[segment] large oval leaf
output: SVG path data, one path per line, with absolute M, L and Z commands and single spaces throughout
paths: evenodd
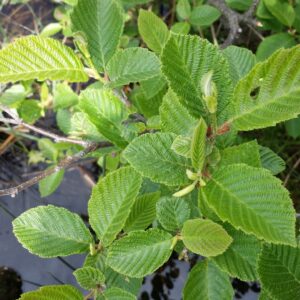
M 92 235 L 79 216 L 63 208 L 55 207 L 50 205 L 48 206 L 42 206 L 28 210 L 13 221 L 13 232 L 21 244 L 32 253 L 46 258 L 69 255 L 86 252 L 89 250 L 89 246 L 93 241 Z
M 71 82 L 83 82 L 87 81 L 88 77 L 84 71 L 83 65 L 71 48 L 65 46 L 58 41 L 50 38 L 46 38 L 35 36 L 29 36 L 27 37 L 17 39 L 14 43 L 10 44 L 0 51 L 0 82 L 5 82 L 3 83 L 37 79 L 41 81 L 48 79 L 53 80 L 67 80 Z
M 134 277 L 140 278 L 152 273 L 156 270 L 168 260 L 172 252 L 172 236 L 166 232 L 158 229 L 151 229 L 147 231 L 133 231 L 127 236 L 113 243 L 109 250 L 106 263 L 116 271 L 122 274 Z
M 232 239 L 230 236 L 222 226 L 207 219 L 192 219 L 194 220 L 189 220 L 184 223 L 183 228 L 181 233 L 183 242 L 188 249 L 193 252 L 207 257 L 216 256 L 224 252 L 228 248 L 232 241 Z
M 235 227 L 244 231 L 245 233 L 252 234 L 269 242 L 295 245 L 295 212 L 288 191 L 284 188 L 279 180 L 271 175 L 269 171 L 262 169 L 252 167 L 242 164 L 235 164 L 221 168 L 213 174 L 212 178 L 204 189 L 206 194 L 208 203 L 223 221 L 227 221 Z
M 139 191 L 142 181 L 142 179 L 140 175 L 130 167 L 126 167 L 118 170 L 107 175 L 104 179 L 100 179 L 99 183 L 94 187 L 90 201 L 89 200 L 88 210 L 90 218 L 90 224 L 103 244 L 108 245 L 115 239 L 117 235 L 122 229 L 129 215 L 132 206 Z

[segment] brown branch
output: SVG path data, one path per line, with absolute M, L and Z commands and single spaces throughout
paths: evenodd
M 77 153 L 73 156 L 69 156 L 60 161 L 57 166 L 50 169 L 47 169 L 36 176 L 16 186 L 6 189 L 0 190 L 0 196 L 6 196 L 10 195 L 14 197 L 20 192 L 34 185 L 43 179 L 61 170 L 70 168 L 72 166 L 83 158 L 88 154 L 100 148 L 110 147 L 113 145 L 108 142 L 102 142 L 98 143 L 91 143 L 83 150 Z
M 40 134 L 44 136 L 48 137 L 52 139 L 56 142 L 66 142 L 79 145 L 86 147 L 90 145 L 90 142 L 66 137 L 63 137 L 50 132 L 44 129 L 39 128 L 33 125 L 28 124 L 26 123 L 21 119 L 19 117 L 14 111 L 7 107 L 3 105 L 0 105 L 0 109 L 10 116 L 12 118 L 0 118 L 0 122 L 16 125 L 18 125 Z
M 220 10 L 223 16 L 226 20 L 228 24 L 229 32 L 227 37 L 221 46 L 221 48 L 225 48 L 234 43 L 234 42 L 238 35 L 241 31 L 240 24 L 243 23 L 247 25 L 255 25 L 255 21 L 253 18 L 253 14 L 254 14 L 258 4 L 259 4 L 259 0 L 254 0 L 251 6 L 245 13 L 241 14 L 229 8 L 224 0 L 209 0 L 208 3 L 214 6 Z

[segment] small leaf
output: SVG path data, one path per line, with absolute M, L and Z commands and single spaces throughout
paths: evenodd
M 260 146 L 259 150 L 260 154 L 260 158 L 261 162 L 263 168 L 270 170 L 273 175 L 276 175 L 280 173 L 285 170 L 286 166 L 286 165 L 283 159 L 280 157 L 270 149 L 266 147 Z
M 195 265 L 192 269 L 188 276 L 188 278 L 183 291 L 183 299 L 186 300 L 204 299 L 209 300 L 233 300 L 234 292 L 229 278 L 227 274 L 223 273 L 213 262 L 206 260 L 202 260 Z
M 144 41 L 150 49 L 159 55 L 169 36 L 168 26 L 157 16 L 152 12 L 141 9 L 139 12 L 138 22 L 138 26 L 139 32 Z
M 285 127 L 287 132 L 289 136 L 295 139 L 300 137 L 300 117 L 298 116 L 297 118 L 293 119 L 290 120 L 285 123 Z
M 251 166 L 260 168 L 261 166 L 260 153 L 260 148 L 255 139 L 254 141 L 252 141 L 235 146 L 229 147 L 221 151 L 221 160 L 219 166 L 227 166 L 229 165 L 243 163 L 248 165 Z
M 135 230 L 141 230 L 145 229 L 152 223 L 155 218 L 156 214 L 156 204 L 160 196 L 160 192 L 153 192 L 155 193 L 150 193 L 139 196 L 136 200 L 132 208 L 129 216 L 125 223 L 124 230 L 127 232 Z
M 97 69 L 103 70 L 118 48 L 120 38 L 123 32 L 124 20 L 122 8 L 116 0 L 79 0 L 72 13 L 71 18 L 74 32 L 83 32 L 86 38 L 89 52 L 94 63 Z
M 184 199 L 171 197 L 164 197 L 159 200 L 156 206 L 157 214 L 157 218 L 160 223 L 167 231 L 175 232 L 183 227 L 184 222 L 190 218 L 191 211 L 188 203 Z
M 89 201 L 88 210 L 90 218 L 90 224 L 103 244 L 106 246 L 110 245 L 117 235 L 122 229 L 130 213 L 131 208 L 139 191 L 142 181 L 141 176 L 130 167 L 125 167 L 108 174 L 105 178 L 101 179 L 93 189 L 91 197 Z
M 171 150 L 172 143 L 173 143 L 176 135 L 169 133 L 156 133 L 154 134 L 145 134 L 133 140 L 125 150 L 123 154 L 124 156 L 134 168 L 144 176 L 149 177 L 152 181 L 172 186 L 188 184 L 188 180 L 186 176 L 186 170 L 189 166 L 188 161 Z
M 164 98 L 160 110 L 161 124 L 163 131 L 167 132 L 171 132 L 180 135 L 190 135 L 195 127 L 197 120 L 189 114 L 188 110 L 181 104 L 178 96 L 170 89 Z
M 85 82 L 88 78 L 84 71 L 83 65 L 71 48 L 65 46 L 58 41 L 50 38 L 45 38 L 37 36 L 28 36 L 26 37 L 20 38 L 7 46 L 0 51 L 0 82 L 4 83 L 36 79 L 40 81 L 48 80 L 67 80 L 71 82 Z
M 268 58 L 276 51 L 281 48 L 289 48 L 294 46 L 297 45 L 297 44 L 293 36 L 287 33 L 281 32 L 283 33 L 278 33 L 267 37 L 260 43 L 257 50 L 256 55 L 258 61 L 262 61 Z
M 254 281 L 258 279 L 257 269 L 256 271 L 257 265 L 258 257 L 261 250 L 261 242 L 251 235 L 248 235 L 231 227 L 230 225 L 226 224 L 224 227 L 233 239 L 232 243 L 226 251 L 220 255 L 213 258 L 213 260 L 219 267 L 221 269 L 226 272 L 232 277 L 238 278 L 243 281 Z
M 232 79 L 233 83 L 235 84 L 242 78 L 249 73 L 249 71 L 253 68 L 256 63 L 256 58 L 254 54 L 249 50 L 245 48 L 234 46 L 229 46 L 222 52 L 225 57 L 226 57 L 229 64 L 230 72 Z
M 158 59 L 154 53 L 144 48 L 133 47 L 127 49 L 118 51 L 112 58 L 109 62 L 107 68 L 108 75 L 111 82 L 108 84 L 112 87 L 122 86 L 131 83 L 140 82 L 156 76 L 160 75 L 160 63 Z
M 187 158 L 191 158 L 191 149 L 192 139 L 189 137 L 178 135 L 180 136 L 177 136 L 172 144 L 171 149 L 176 153 Z
M 39 191 L 41 195 L 41 197 L 46 197 L 54 193 L 60 185 L 64 177 L 64 170 L 59 170 L 61 171 L 56 172 L 49 176 L 48 176 L 40 181 L 39 184 Z
M 105 290 L 101 296 L 98 296 L 96 300 L 136 300 L 136 296 L 120 288 L 114 287 L 113 287 Z
M 295 12 L 293 7 L 288 1 L 268 0 L 263 0 L 263 1 L 267 8 L 271 13 L 274 16 L 283 24 L 287 26 L 291 27 L 294 21 L 295 17 Z
M 34 124 L 42 115 L 42 110 L 39 104 L 39 101 L 33 100 L 26 100 L 22 102 L 18 110 L 18 112 L 20 116 L 23 121 L 30 124 Z
M 84 298 L 80 291 L 75 288 L 75 287 L 68 285 L 54 285 L 52 286 L 45 286 L 40 288 L 36 291 L 29 292 L 22 294 L 21 298 L 18 300 L 71 300 L 69 299 L 76 300 L 84 300 Z
M 104 284 L 105 280 L 105 277 L 103 273 L 99 270 L 95 268 L 91 267 L 85 267 L 78 269 L 73 272 L 73 273 L 77 281 L 81 287 L 87 290 L 97 288 L 98 285 L 103 284 Z
M 257 237 L 269 242 L 282 244 L 295 245 L 295 212 L 288 192 L 282 185 L 279 179 L 272 176 L 269 171 L 262 169 L 252 167 L 242 164 L 233 164 L 219 169 L 213 174 L 212 178 L 204 188 L 207 198 L 208 203 L 222 220 L 231 223 L 235 228 L 240 229 L 249 234 L 253 234 Z
M 164 231 L 157 229 L 151 229 L 147 231 L 133 231 L 127 236 L 113 243 L 109 250 L 107 258 L 107 264 L 116 271 L 122 274 L 134 277 L 140 278 L 152 273 L 167 261 L 171 255 L 172 251 L 171 247 L 172 243 L 172 236 Z
M 110 89 L 87 89 L 81 93 L 80 98 L 80 107 L 83 112 L 87 115 L 89 121 L 94 124 L 100 133 L 109 140 L 116 144 L 118 147 L 123 148 L 127 145 L 127 141 L 122 137 L 122 122 L 127 118 L 128 114 L 126 110 L 125 105 L 116 97 Z
M 206 142 L 207 126 L 204 120 L 201 118 L 193 133 L 192 139 L 191 150 L 192 165 L 196 171 L 202 171 L 202 169 L 204 165 L 206 154 Z
M 189 220 L 184 223 L 183 228 L 181 233 L 183 242 L 186 247 L 191 251 L 197 254 L 208 257 L 215 256 L 223 253 L 229 246 L 232 242 L 232 239 L 222 226 L 207 219 L 195 219 L 193 220 Z
M 28 210 L 13 221 L 13 231 L 19 242 L 32 253 L 40 256 L 41 257 L 48 258 L 60 256 L 65 256 L 85 252 L 89 250 L 89 246 L 93 239 L 87 227 L 79 216 L 65 209 L 49 205 L 47 206 L 41 206 Z
M 285 299 L 299 299 L 300 295 L 300 251 L 299 247 L 295 248 L 289 246 L 279 245 L 264 245 L 263 250 L 260 256 L 258 264 L 258 271 L 262 287 L 272 299 L 280 300 Z
M 189 0 L 180 0 L 176 1 L 178 2 L 176 6 L 176 11 L 179 17 L 183 19 L 188 19 L 190 17 L 191 13 L 191 6 L 189 2 Z
M 211 25 L 220 18 L 221 14 L 221 12 L 216 8 L 212 6 L 203 4 L 195 8 L 194 8 L 191 14 L 190 19 L 191 24 L 195 26 L 206 27 L 207 27 Z
M 76 105 L 78 102 L 78 98 L 77 94 L 67 85 L 62 83 L 60 84 L 55 85 L 53 93 L 53 105 L 55 110 L 67 108 Z

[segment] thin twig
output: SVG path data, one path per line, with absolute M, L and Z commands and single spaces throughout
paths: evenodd
M 19 117 L 14 111 L 7 107 L 3 105 L 0 105 L 0 110 L 1 110 L 7 113 L 11 118 L 12 119 L 6 118 L 0 118 L 0 122 L 16 125 L 22 126 L 27 129 L 35 132 L 52 139 L 56 142 L 66 142 L 83 146 L 84 147 L 88 146 L 91 142 L 65 137 L 63 137 L 48 131 L 26 123 L 21 119 Z
M 294 171 L 300 164 L 300 158 L 299 158 L 292 167 L 290 171 L 287 175 L 284 181 L 284 186 L 286 187 L 291 176 Z
M 224 0 L 209 0 L 208 3 L 214 6 L 220 10 L 223 16 L 226 20 L 228 24 L 229 32 L 227 37 L 221 46 L 221 48 L 225 48 L 233 43 L 241 31 L 240 24 L 242 23 L 246 24 L 253 25 L 255 24 L 255 20 L 253 18 L 253 14 L 254 14 L 258 4 L 259 4 L 259 0 L 254 0 L 252 4 L 248 10 L 245 13 L 241 14 L 229 8 Z
M 60 161 L 57 166 L 53 167 L 54 168 L 47 169 L 38 175 L 16 186 L 6 189 L 0 190 L 0 196 L 6 196 L 10 195 L 14 197 L 20 192 L 34 185 L 40 181 L 41 180 L 51 175 L 64 169 L 68 169 L 69 167 L 74 165 L 74 163 L 78 162 L 88 154 L 94 151 L 99 148 L 111 147 L 112 145 L 111 143 L 107 142 L 101 142 L 99 143 L 92 143 L 83 150 L 77 153 L 73 156 L 69 156 Z

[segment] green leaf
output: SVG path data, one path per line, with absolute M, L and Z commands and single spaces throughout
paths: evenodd
M 245 233 L 252 234 L 269 242 L 295 245 L 295 212 L 288 192 L 282 185 L 280 180 L 272 176 L 269 171 L 252 167 L 242 164 L 235 164 L 221 168 L 213 174 L 212 179 L 208 183 L 204 189 L 207 196 L 208 203 L 222 220 L 231 223 L 235 228 L 243 230 Z
M 163 102 L 160 108 L 160 112 L 161 124 L 163 131 L 168 132 L 172 132 L 178 135 L 190 135 L 193 131 L 193 130 L 196 125 L 197 120 L 189 114 L 188 110 L 181 104 L 178 96 L 170 89 L 169 89 L 168 93 L 164 96 Z
M 229 64 L 230 72 L 232 79 L 233 83 L 235 84 L 242 78 L 249 73 L 249 71 L 253 68 L 256 63 L 256 56 L 249 50 L 245 48 L 234 46 L 229 46 L 222 52 L 225 57 L 226 57 Z
M 179 136 L 176 137 L 171 147 L 172 150 L 179 155 L 183 156 L 187 158 L 191 158 L 191 149 L 192 139 L 189 137 L 179 135 Z
M 40 181 L 39 182 L 39 191 L 41 195 L 41 197 L 46 197 L 50 195 L 55 192 L 60 185 L 64 177 L 64 170 L 59 170 L 61 171 L 56 172 L 49 176 L 48 176 Z
M 276 175 L 282 172 L 286 167 L 286 165 L 283 159 L 280 157 L 270 149 L 266 147 L 260 146 L 259 150 L 260 152 L 260 157 L 261 163 L 263 168 L 268 169 L 274 175 Z
M 281 245 L 265 245 L 259 259 L 258 266 L 258 272 L 263 289 L 270 295 L 272 299 L 280 300 L 285 299 L 299 299 L 300 295 L 300 249 Z
M 127 291 L 128 292 L 132 294 L 137 295 L 139 292 L 141 288 L 142 284 L 142 278 L 133 278 L 120 274 L 109 267 L 106 266 L 105 274 L 107 287 L 111 288 L 112 287 L 117 287 Z
M 20 116 L 23 121 L 30 124 L 34 124 L 42 115 L 42 110 L 39 104 L 39 101 L 33 100 L 26 100 L 22 102 L 18 110 L 18 112 Z
M 136 300 L 136 297 L 132 294 L 120 288 L 114 287 L 113 287 L 105 290 L 102 295 L 97 297 L 97 300 Z
M 138 26 L 139 32 L 142 38 L 149 48 L 158 54 L 160 54 L 169 36 L 169 31 L 167 25 L 157 16 L 152 12 L 141 9 L 139 12 L 138 22 Z
M 295 12 L 293 7 L 288 1 L 268 0 L 263 0 L 263 1 L 267 8 L 271 13 L 274 16 L 283 24 L 287 26 L 291 27 L 295 19 Z
M 112 58 L 109 62 L 107 67 L 107 71 L 109 76 L 110 81 L 109 86 L 115 87 L 120 86 L 126 85 L 130 83 L 139 82 L 160 75 L 160 64 L 159 60 L 155 54 L 144 48 L 134 47 L 118 51 Z
M 132 95 L 131 99 L 138 110 L 141 113 L 147 118 L 150 118 L 159 114 L 159 109 L 161 105 L 164 96 L 166 92 L 166 86 L 164 81 L 161 76 L 157 76 L 145 81 L 140 84 L 140 88 L 137 88 Z M 162 81 L 164 85 L 161 87 L 153 82 L 159 78 L 161 83 Z M 153 85 L 149 82 L 152 81 Z
M 195 170 L 198 171 L 202 171 L 202 169 L 204 165 L 206 154 L 206 144 L 207 126 L 204 120 L 201 118 L 195 129 L 193 133 L 191 147 L 191 152 L 192 164 Z
M 195 36 L 181 35 L 172 34 L 165 46 L 161 56 L 162 65 L 162 69 L 169 82 L 172 89 L 179 97 L 180 102 L 187 108 L 190 114 L 197 118 L 200 116 L 204 117 L 206 113 L 206 107 L 202 98 L 201 87 L 201 78 L 211 70 L 214 74 L 212 79 L 216 85 L 218 93 L 218 119 L 220 124 L 224 121 L 227 115 L 227 107 L 232 97 L 232 85 L 229 73 L 229 67 L 226 60 L 216 46 L 210 44 L 207 40 L 201 39 Z
M 105 277 L 103 273 L 99 270 L 95 268 L 91 267 L 82 267 L 84 268 L 80 268 L 73 272 L 73 274 L 81 287 L 87 290 L 97 288 L 98 285 L 103 284 L 104 284 L 105 280 Z
M 208 5 L 201 5 L 195 8 L 194 8 L 191 14 L 190 19 L 191 24 L 195 26 L 206 27 L 210 26 L 212 24 L 220 18 L 221 14 L 221 12 L 216 8 L 212 6 Z
M 270 56 L 276 51 L 281 48 L 289 48 L 294 46 L 297 44 L 295 40 L 290 34 L 286 33 L 278 33 L 267 37 L 260 43 L 256 53 L 256 56 L 258 61 L 262 61 L 266 59 Z
M 127 141 L 122 137 L 122 121 L 126 119 L 128 115 L 125 106 L 113 93 L 110 89 L 87 89 L 81 93 L 80 98 L 80 107 L 83 112 L 87 115 L 89 121 L 96 126 L 99 132 L 105 137 L 109 140 L 116 144 L 118 147 L 123 148 L 127 145 Z
M 188 22 L 184 21 L 186 22 L 178 22 L 172 25 L 171 30 L 173 33 L 180 34 L 188 34 L 190 32 L 191 26 Z
M 300 117 L 298 116 L 297 118 L 293 119 L 290 120 L 285 123 L 285 127 L 288 134 L 290 136 L 295 139 L 299 137 L 300 137 Z
M 195 265 L 192 269 L 188 276 L 188 278 L 183 291 L 183 299 L 186 300 L 204 299 L 207 300 L 233 300 L 234 292 L 229 278 L 227 274 L 223 273 L 214 263 L 207 260 L 202 260 Z
M 59 23 L 50 23 L 44 27 L 40 34 L 40 36 L 45 37 L 49 37 L 53 36 L 58 33 L 63 29 L 62 25 Z
M 260 168 L 261 166 L 260 152 L 260 148 L 255 139 L 254 141 L 252 141 L 235 146 L 229 147 L 221 151 L 221 160 L 219 164 L 219 166 L 226 166 L 234 164 L 238 164 L 243 163 L 253 167 L 257 167 Z
M 90 224 L 103 244 L 106 246 L 110 245 L 117 235 L 122 229 L 130 213 L 131 208 L 133 204 L 141 186 L 142 180 L 141 176 L 130 167 L 125 167 L 108 174 L 105 178 L 101 179 L 94 188 L 88 206 L 88 210 L 90 218 Z
M 262 128 L 275 125 L 280 122 L 296 117 L 300 112 L 300 90 L 299 86 L 300 82 L 300 69 L 297 63 L 300 58 L 300 47 L 296 47 L 289 49 L 279 50 L 274 54 L 265 62 L 257 64 L 247 76 L 240 80 L 235 90 L 233 101 L 234 111 L 234 116 L 231 120 L 235 129 L 245 131 Z
M 52 286 L 45 286 L 40 288 L 36 291 L 29 292 L 22 294 L 20 299 L 18 300 L 71 300 L 69 299 L 76 300 L 83 300 L 84 298 L 80 291 L 75 288 L 75 287 L 68 285 L 54 285 Z
M 245 234 L 241 231 L 235 229 L 227 224 L 224 226 L 226 230 L 230 235 L 234 239 L 232 243 L 226 251 L 222 254 L 213 258 L 213 260 L 219 267 L 221 269 L 226 272 L 232 277 L 238 278 L 243 281 L 254 281 L 258 279 L 257 269 L 256 271 L 257 265 L 258 257 L 261 250 L 261 243 L 254 236 Z
M 107 263 L 111 268 L 120 273 L 128 276 L 140 278 L 152 273 L 165 263 L 169 258 L 172 252 L 172 236 L 166 232 L 158 229 L 151 229 L 147 231 L 133 231 L 127 236 L 113 243 L 109 250 L 107 258 Z
M 53 105 L 55 110 L 67 108 L 76 105 L 78 102 L 78 96 L 68 85 L 61 83 L 56 85 L 55 85 L 53 93 Z
M 159 200 L 156 207 L 157 218 L 159 222 L 165 229 L 169 231 L 174 232 L 182 228 L 184 222 L 190 218 L 191 211 L 188 202 L 187 202 L 181 198 L 169 197 L 164 197 Z
M 185 20 L 189 18 L 191 14 L 191 6 L 189 2 L 189 0 L 178 0 L 177 3 L 176 7 L 176 11 L 178 15 L 181 19 L 185 19 Z
M 97 68 L 101 70 L 107 66 L 108 61 L 112 58 L 118 47 L 121 35 L 122 35 L 124 23 L 123 11 L 119 3 L 115 0 L 79 0 L 71 15 L 71 19 L 73 24 L 73 32 L 83 32 L 85 37 L 86 37 L 88 49 L 94 64 Z
M 44 138 L 42 138 L 38 140 L 38 146 L 42 153 L 44 157 L 52 161 L 56 162 L 58 158 L 59 152 L 55 144 L 50 139 Z
M 194 220 L 189 220 L 184 223 L 183 228 L 181 233 L 183 242 L 186 247 L 191 251 L 197 254 L 208 257 L 216 256 L 223 253 L 229 246 L 232 242 L 232 238 L 230 236 L 222 226 L 210 220 L 206 219 L 192 219 Z
M 6 92 L 1 93 L 0 99 L 0 103 L 13 108 L 18 107 L 25 99 L 27 94 L 25 89 L 23 85 L 21 84 L 16 84 L 14 85 L 13 85 L 9 88 L 4 91 Z
M 80 217 L 76 214 L 72 213 L 65 209 L 50 205 L 46 206 L 42 206 L 31 209 L 25 212 L 13 221 L 13 231 L 19 242 L 32 253 L 44 258 L 48 258 L 60 256 L 65 256 L 73 254 L 82 253 L 88 251 L 90 243 L 93 241 L 91 234 Z
M 253 1 L 254 0 L 225 0 L 227 5 L 231 8 L 240 11 L 245 11 L 249 9 Z
M 170 149 L 175 138 L 175 135 L 170 133 L 156 133 L 154 134 L 145 134 L 133 140 L 128 146 L 123 153 L 124 156 L 133 167 L 144 176 L 150 178 L 153 182 L 161 183 L 172 186 L 188 184 L 188 179 L 186 176 L 186 169 L 189 167 L 187 159 L 180 156 Z
M 156 204 L 160 196 L 160 192 L 153 192 L 155 193 L 150 193 L 139 196 L 136 200 L 133 206 L 129 216 L 125 224 L 124 230 L 127 232 L 135 230 L 141 230 L 145 229 L 152 223 L 155 218 L 156 214 Z
M 40 81 L 48 80 L 67 80 L 71 82 L 84 82 L 88 80 L 88 78 L 84 71 L 84 67 L 71 48 L 65 46 L 58 41 L 50 38 L 45 38 L 37 36 L 29 36 L 20 38 L 7 46 L 0 51 L 0 82 L 4 83 L 36 79 Z

